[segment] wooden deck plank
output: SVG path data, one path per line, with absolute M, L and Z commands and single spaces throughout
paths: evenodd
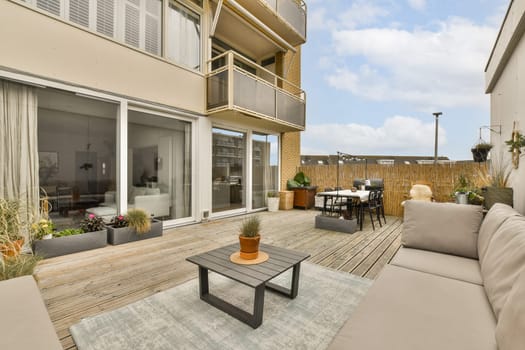
M 196 278 L 198 271 L 194 264 L 184 260 L 188 257 L 237 242 L 243 216 L 220 219 L 200 224 L 184 226 L 165 231 L 162 237 L 94 250 L 45 260 L 38 264 L 36 272 L 41 292 L 64 349 L 77 349 L 69 333 L 69 327 L 84 318 L 118 308 Z M 352 270 L 357 274 L 374 279 L 383 267 L 392 257 L 400 246 L 401 221 L 394 217 L 387 217 L 387 224 L 373 231 L 369 222 L 365 220 L 364 230 L 351 234 L 316 229 L 313 224 L 318 211 L 291 210 L 274 213 L 261 212 L 262 243 L 306 253 L 311 255 L 308 261 L 342 270 Z

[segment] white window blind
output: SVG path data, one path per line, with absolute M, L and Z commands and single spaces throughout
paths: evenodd
M 36 2 L 36 6 L 40 9 L 51 13 L 55 15 L 60 16 L 61 14 L 61 0 L 37 0 Z
M 115 0 L 97 0 L 96 21 L 96 31 L 102 34 L 106 35 L 110 37 L 115 37 Z
M 76 24 L 118 40 L 156 55 L 162 55 L 162 0 L 23 0 L 35 7 L 61 17 Z

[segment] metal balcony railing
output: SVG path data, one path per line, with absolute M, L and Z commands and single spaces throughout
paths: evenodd
M 287 22 L 304 38 L 306 38 L 306 5 L 303 0 L 261 0 L 264 2 L 270 7 L 281 17 Z
M 232 51 L 228 51 L 208 61 L 207 92 L 207 109 L 209 114 L 226 110 L 236 110 L 246 114 L 274 121 L 282 124 L 286 124 L 300 130 L 304 130 L 305 124 L 305 93 L 302 89 L 291 82 L 287 81 L 244 57 Z

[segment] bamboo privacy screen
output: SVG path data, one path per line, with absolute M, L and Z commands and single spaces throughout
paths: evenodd
M 367 164 L 367 178 L 382 178 L 384 182 L 384 197 L 385 211 L 387 215 L 403 216 L 401 202 L 407 199 L 412 184 L 421 181 L 431 183 L 434 199 L 439 202 L 448 202 L 453 201 L 451 194 L 459 176 L 464 175 L 474 181 L 479 175 L 479 171 L 486 172 L 486 164 L 467 162 L 463 163 L 457 163 L 430 165 L 409 164 L 411 165 L 390 165 Z M 298 171 L 303 171 L 311 180 L 312 185 L 318 186 L 318 191 L 322 191 L 326 187 L 335 187 L 337 182 L 337 165 L 311 165 L 298 167 Z M 345 164 L 339 166 L 339 185 L 346 189 L 351 188 L 354 178 L 365 178 L 365 164 Z

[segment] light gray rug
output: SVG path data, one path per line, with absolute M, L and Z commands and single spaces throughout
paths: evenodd
M 354 276 L 348 273 L 339 272 L 305 262 L 301 266 L 299 295 L 293 300 L 267 290 L 265 296 L 263 324 L 255 330 L 245 324 L 200 300 L 198 293 L 198 280 L 194 279 L 176 287 L 113 311 L 84 319 L 69 329 L 79 350 L 104 349 L 104 350 L 205 349 L 325 349 L 330 343 L 332 338 L 342 326 L 371 285 L 372 281 Z M 251 312 L 253 308 L 253 289 L 232 281 L 216 274 L 210 273 L 210 292 Z M 288 271 L 272 281 L 287 286 L 292 274 Z

